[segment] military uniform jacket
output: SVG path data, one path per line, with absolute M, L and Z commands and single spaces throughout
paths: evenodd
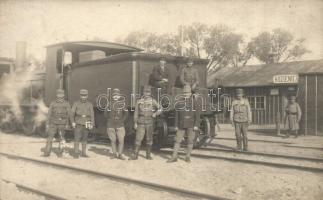
M 230 115 L 230 119 L 231 121 L 240 123 L 245 122 L 251 122 L 252 120 L 252 116 L 251 112 L 250 105 L 247 99 L 243 98 L 240 100 L 238 100 L 236 99 L 232 101 L 232 105 Z
M 167 69 L 167 65 L 166 67 L 165 65 L 163 70 L 159 65 L 157 66 L 155 66 L 153 70 L 153 75 L 154 81 L 160 81 L 165 78 L 165 79 L 169 79 L 170 73 L 168 67 Z
M 107 119 L 107 128 L 117 128 L 124 127 L 124 122 L 126 119 L 128 115 L 128 112 L 123 109 L 113 108 L 113 106 L 109 107 L 109 110 L 105 111 L 105 116 Z
M 150 97 L 148 98 L 143 98 L 139 99 L 136 105 L 135 110 L 134 117 L 134 121 L 135 123 L 144 124 L 151 124 L 154 122 L 154 118 L 152 117 L 153 113 L 157 113 L 155 114 L 158 115 L 160 114 L 160 107 L 156 100 Z
M 84 102 L 78 101 L 73 104 L 71 112 L 71 119 L 70 117 L 71 123 L 75 123 L 81 125 L 85 125 L 86 122 L 92 122 L 93 125 L 94 123 L 94 114 L 93 107 L 92 103 L 88 102 Z
M 48 115 L 47 124 L 63 125 L 67 125 L 69 121 L 69 117 L 71 112 L 71 110 L 70 106 L 68 102 L 64 100 L 65 101 L 61 102 L 55 101 L 51 103 L 49 108 Z
M 200 119 L 200 112 L 197 106 L 196 105 L 197 102 L 191 97 L 186 99 L 185 98 L 186 105 L 185 107 L 184 103 L 176 105 L 175 109 L 176 109 L 175 119 L 175 123 L 176 125 L 179 129 L 183 129 L 190 128 L 199 127 Z
M 189 85 L 198 84 L 199 82 L 199 77 L 197 69 L 193 68 L 194 67 L 188 68 L 190 67 L 184 67 L 181 72 L 180 75 L 180 80 L 183 85 Z

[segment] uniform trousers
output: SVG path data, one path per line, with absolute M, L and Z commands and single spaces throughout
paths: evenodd
M 247 135 L 248 127 L 248 122 L 234 122 L 235 128 L 235 132 L 237 143 L 238 148 L 241 149 L 243 143 L 243 149 L 247 150 L 248 146 L 248 139 Z
M 136 135 L 135 144 L 138 146 L 140 146 L 143 139 L 146 134 L 146 144 L 148 145 L 152 145 L 153 143 L 153 124 L 149 123 L 150 124 L 138 124 L 137 131 L 136 130 Z

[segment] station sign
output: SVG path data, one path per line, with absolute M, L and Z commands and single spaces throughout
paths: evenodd
M 292 83 L 298 83 L 298 75 L 296 74 L 290 74 L 288 75 L 277 75 L 273 76 L 273 82 L 277 84 Z

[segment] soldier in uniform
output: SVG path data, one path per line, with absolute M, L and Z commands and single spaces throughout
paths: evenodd
M 289 99 L 289 101 L 285 109 L 285 121 L 287 125 L 288 130 L 287 135 L 288 138 L 291 132 L 294 132 L 295 134 L 295 138 L 298 137 L 299 123 L 301 119 L 301 110 L 299 105 L 296 101 L 296 97 L 293 95 L 291 95 Z
M 59 133 L 59 141 L 60 139 L 59 148 L 59 156 L 62 156 L 64 146 L 65 142 L 65 130 L 68 128 L 69 124 L 69 117 L 71 110 L 69 103 L 64 99 L 64 90 L 58 89 L 56 93 L 56 95 L 57 99 L 51 103 L 49 108 L 47 121 L 46 125 L 46 129 L 48 133 L 47 143 L 45 148 L 44 155 L 46 157 L 50 156 L 51 151 L 52 147 L 52 142 L 54 137 L 57 132 Z
M 123 103 L 118 101 L 120 101 L 120 90 L 116 88 L 114 88 L 112 94 L 112 100 L 109 106 L 109 110 L 106 110 L 105 115 L 107 119 L 107 132 L 111 142 L 112 150 L 113 154 L 113 158 L 118 158 L 122 160 L 126 160 L 125 159 L 122 154 L 123 154 L 124 141 L 125 133 L 124 123 L 127 117 L 127 113 L 121 105 L 117 103 Z M 118 150 L 118 154 L 117 151 L 117 146 L 116 142 L 117 138 L 119 143 Z
M 193 64 L 194 64 L 193 60 L 190 57 L 187 62 L 186 67 L 183 68 L 180 74 L 180 81 L 183 86 L 188 85 L 189 85 L 193 93 L 194 92 L 195 92 L 199 83 L 199 77 L 197 69 L 193 68 Z
M 170 76 L 170 72 L 167 66 L 166 65 L 166 59 L 165 57 L 161 57 L 160 60 L 160 64 L 155 66 L 153 69 L 152 78 L 153 76 L 153 86 L 157 88 L 161 88 L 163 94 L 164 93 L 169 93 L 171 88 L 170 89 L 170 84 L 169 80 Z
M 237 142 L 238 150 L 242 150 L 247 151 L 248 149 L 248 140 L 247 135 L 248 127 L 250 124 L 252 120 L 251 111 L 249 103 L 247 99 L 243 97 L 243 90 L 241 89 L 236 89 L 236 99 L 233 100 L 230 115 L 230 119 L 232 124 L 235 129 L 235 133 Z M 243 143 L 243 147 L 242 149 L 242 145 Z
M 193 132 L 199 130 L 198 129 L 200 117 L 200 113 L 197 108 L 195 111 L 196 103 L 192 95 L 190 86 L 186 85 L 185 85 L 183 89 L 183 97 L 186 99 L 182 102 L 186 102 L 182 105 L 178 104 L 175 108 L 176 109 L 175 120 L 176 127 L 175 128 L 176 132 L 176 136 L 174 148 L 172 157 L 166 162 L 176 162 L 177 160 L 178 155 L 178 151 L 180 147 L 180 144 L 185 134 L 187 135 L 188 141 L 187 150 L 185 160 L 187 163 L 191 162 L 190 157 L 193 148 L 193 144 L 195 136 L 195 132 Z
M 74 138 L 75 136 L 74 148 L 75 158 L 78 158 L 80 153 L 79 150 L 79 143 L 81 140 L 82 144 L 82 149 L 81 156 L 84 157 L 88 157 L 86 153 L 87 140 L 89 132 L 93 127 L 94 125 L 94 114 L 93 107 L 92 103 L 88 102 L 88 90 L 84 89 L 80 89 L 80 100 L 74 103 L 72 107 L 70 118 L 72 125 L 74 129 Z
M 151 149 L 153 142 L 153 129 L 154 119 L 161 113 L 161 109 L 159 105 L 156 100 L 154 100 L 151 96 L 151 88 L 145 85 L 142 98 L 138 100 L 138 101 L 135 107 L 134 118 L 134 128 L 136 131 L 136 135 L 134 153 L 132 160 L 137 160 L 141 143 L 145 135 L 146 135 L 146 143 L 147 147 L 146 152 L 146 157 L 148 160 L 152 160 L 151 153 Z

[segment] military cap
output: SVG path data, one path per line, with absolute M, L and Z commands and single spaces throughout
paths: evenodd
M 80 95 L 84 95 L 84 96 L 88 95 L 88 90 L 84 89 L 81 89 L 80 91 Z
M 65 95 L 64 90 L 60 89 L 57 89 L 56 94 L 57 97 L 64 97 Z
M 147 92 L 151 93 L 151 87 L 149 86 L 144 86 L 144 88 L 143 92 Z
M 114 88 L 112 92 L 113 97 L 115 95 L 120 95 L 120 89 L 116 88 Z
M 191 89 L 190 85 L 184 85 L 183 89 L 183 93 L 191 93 Z

